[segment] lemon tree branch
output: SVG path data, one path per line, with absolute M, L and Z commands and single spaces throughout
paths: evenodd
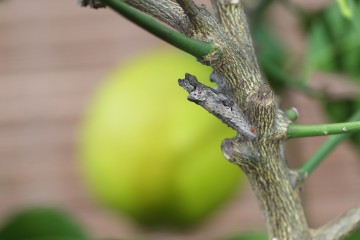
M 223 0 L 213 1 L 217 9 L 216 17 L 203 6 L 198 6 L 191 0 L 102 0 L 105 4 L 157 36 L 161 37 L 176 46 L 184 49 L 184 43 L 176 44 L 191 38 L 190 47 L 185 45 L 188 52 L 200 58 L 201 62 L 212 67 L 213 71 L 212 77 L 218 85 L 216 91 L 198 83 L 195 79 L 189 76 L 179 83 L 189 92 L 189 99 L 199 104 L 233 128 L 237 131 L 237 135 L 230 139 L 225 139 L 222 144 L 222 150 L 226 159 L 240 167 L 246 174 L 256 195 L 267 225 L 269 239 L 310 239 L 311 234 L 306 222 L 298 191 L 294 190 L 289 179 L 289 170 L 284 159 L 283 145 L 285 141 L 285 132 L 289 121 L 278 107 L 277 99 L 273 91 L 261 74 L 252 42 L 243 6 L 240 0 Z M 144 12 L 168 24 L 176 29 L 179 33 L 166 28 L 148 16 L 144 16 Z M 201 43 L 198 49 L 193 49 L 194 43 Z M 187 36 L 178 41 L 178 34 Z M 173 39 L 176 35 L 176 41 L 170 42 L 169 38 Z M 168 20 L 172 18 L 176 19 L 172 22 Z M 173 6 L 175 10 L 171 8 L 165 6 Z M 153 7 L 158 6 L 160 10 Z

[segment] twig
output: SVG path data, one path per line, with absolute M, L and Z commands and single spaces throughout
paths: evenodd
M 338 240 L 345 239 L 350 234 L 354 231 L 360 228 L 360 204 L 358 204 L 358 205 L 351 209 L 341 216 L 324 226 L 314 232 L 314 240 Z
M 333 136 L 328 139 L 306 162 L 302 165 L 298 171 L 299 171 L 299 184 L 303 182 L 313 171 L 325 158 L 334 148 L 344 140 L 351 136 L 351 134 L 340 134 L 342 135 Z M 351 121 L 360 120 L 360 110 L 359 110 L 348 120 Z
M 299 171 L 299 178 L 300 178 L 298 182 L 300 184 L 305 181 L 305 180 L 316 168 L 325 158 L 335 147 L 350 136 L 350 134 L 343 134 L 341 135 L 333 136 L 328 139 L 323 145 L 319 147 L 315 153 L 304 163 L 298 171 Z
M 355 133 L 360 131 L 360 121 L 354 121 L 356 122 L 352 122 L 336 123 L 330 124 L 308 125 L 304 125 L 290 124 L 288 127 L 287 135 L 289 139 L 294 138 L 310 137 L 317 136 L 323 136 L 339 134 L 346 134 Z

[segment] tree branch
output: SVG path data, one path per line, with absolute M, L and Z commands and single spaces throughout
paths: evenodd
M 202 59 L 203 63 L 211 66 L 214 71 L 213 78 L 219 85 L 219 92 L 198 83 L 194 78 L 189 76 L 179 82 L 190 94 L 189 99 L 199 104 L 237 131 L 238 135 L 234 138 L 223 142 L 222 149 L 226 158 L 241 167 L 248 177 L 264 215 L 270 239 L 310 239 L 310 232 L 306 222 L 298 191 L 294 190 L 289 179 L 289 170 L 284 160 L 283 144 L 285 140 L 278 128 L 286 129 L 289 121 L 279 107 L 273 91 L 261 74 L 256 59 L 243 10 L 239 0 L 219 0 L 226 11 L 217 11 L 222 13 L 226 12 L 230 25 L 215 18 L 203 7 L 198 7 L 190 0 L 176 0 L 180 5 L 175 3 L 175 0 L 161 0 L 169 4 L 174 3 L 182 8 L 183 15 L 181 15 L 183 30 L 179 30 L 190 38 L 213 43 L 216 49 Z M 156 5 L 156 0 L 125 0 L 128 2 L 148 3 L 152 6 Z M 158 13 L 150 13 L 157 10 L 149 10 L 150 15 L 157 17 Z M 173 11 L 170 9 L 164 9 L 159 12 Z M 114 0 L 106 0 L 106 2 L 114 1 L 124 3 Z M 237 24 L 243 25 L 238 28 Z
M 299 192 L 293 188 L 290 175 L 285 163 L 281 159 L 281 153 L 278 145 L 274 142 L 267 142 L 262 145 L 261 140 L 249 141 L 245 141 L 234 138 L 224 140 L 222 144 L 222 150 L 224 155 L 227 160 L 240 166 L 247 175 L 255 194 L 259 200 L 259 203 L 264 215 L 268 231 L 268 235 L 269 239 L 286 240 L 295 239 L 302 239 L 307 240 L 311 239 L 310 233 L 305 219 L 299 196 Z M 268 154 L 265 159 L 265 154 Z
M 219 21 L 229 34 L 230 34 L 244 47 L 251 51 L 254 51 L 250 32 L 248 26 L 246 15 L 245 15 L 243 3 L 239 0 L 211 0 L 212 4 L 215 10 L 216 15 Z
M 360 228 L 360 204 L 349 210 L 344 214 L 321 228 L 314 231 L 314 240 L 338 240 L 345 239 L 350 234 L 354 231 Z

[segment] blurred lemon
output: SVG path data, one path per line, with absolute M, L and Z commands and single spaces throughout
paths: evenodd
M 220 148 L 220 143 L 224 138 L 234 136 L 235 132 L 197 105 L 186 100 L 187 92 L 178 86 L 177 79 L 183 77 L 186 71 L 207 82 L 212 69 L 198 63 L 189 55 L 173 48 L 173 50 L 158 50 L 141 55 L 116 68 L 105 80 L 96 93 L 84 122 L 81 147 L 82 157 L 82 171 L 92 193 L 104 204 L 117 212 L 121 213 L 146 226 L 165 225 L 173 227 L 188 227 L 200 222 L 229 198 L 234 191 L 239 188 L 244 178 L 239 168 L 229 163 L 223 158 Z

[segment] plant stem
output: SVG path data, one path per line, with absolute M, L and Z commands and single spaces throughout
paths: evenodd
M 360 130 L 360 121 L 354 121 L 356 122 L 352 122 L 336 123 L 330 124 L 308 125 L 304 125 L 290 124 L 288 127 L 288 131 L 287 133 L 288 139 L 293 138 L 309 137 L 316 136 L 322 136 L 338 134 L 345 134 L 359 132 Z
M 313 171 L 325 158 L 336 146 L 348 137 L 351 135 L 349 134 L 341 134 L 343 135 L 334 136 L 330 137 L 307 161 L 303 164 L 299 170 L 302 179 L 304 179 L 313 172 Z
M 300 177 L 300 181 L 303 181 L 307 176 L 313 172 L 313 171 L 325 158 L 337 145 L 350 136 L 352 135 L 350 134 L 340 134 L 342 135 L 333 136 L 328 139 L 306 162 L 302 165 L 298 171 L 299 171 Z M 353 121 L 360 120 L 360 110 L 358 110 L 349 120 L 349 121 Z
M 329 124 L 309 125 L 305 125 L 291 124 L 289 125 L 287 134 L 289 139 L 292 138 L 311 137 L 320 136 L 324 136 L 338 134 L 345 134 L 359 132 L 360 130 L 360 120 L 355 122 L 333 123 Z
M 189 38 L 161 24 L 152 18 L 144 14 L 130 6 L 121 0 L 103 0 L 104 3 L 111 8 L 126 18 L 149 32 L 172 45 L 200 59 L 212 52 L 216 48 L 213 44 Z

